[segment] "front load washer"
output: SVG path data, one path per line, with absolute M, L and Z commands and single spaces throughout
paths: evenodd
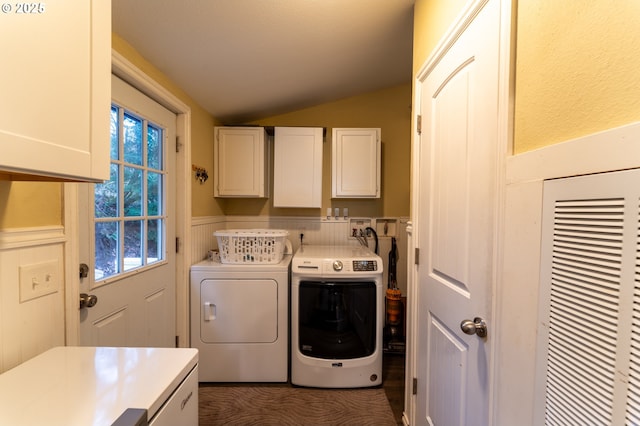
M 381 258 L 367 248 L 359 246 L 310 246 L 301 246 L 294 256 L 292 263 L 291 294 L 291 383 L 300 386 L 331 388 L 349 388 L 375 386 L 382 383 L 382 358 L 383 346 L 382 339 L 384 312 L 383 285 L 382 280 L 383 266 Z
M 288 382 L 288 300 L 291 255 L 285 255 L 279 264 L 225 264 L 217 260 L 207 260 L 191 266 L 191 346 L 199 350 L 199 382 Z

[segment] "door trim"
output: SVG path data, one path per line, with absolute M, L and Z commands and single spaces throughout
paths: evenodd
M 501 285 L 503 246 L 503 239 L 505 224 L 506 158 L 512 154 L 513 105 L 510 100 L 513 99 L 513 73 L 515 56 L 513 52 L 515 46 L 512 26 L 515 18 L 513 9 L 512 0 L 494 0 L 500 2 L 500 31 L 498 97 L 498 111 L 496 151 L 496 163 L 498 168 L 496 176 L 496 196 L 495 235 L 493 245 L 495 252 L 494 256 L 491 313 L 494 323 L 499 324 L 500 303 L 498 289 Z M 467 4 L 415 75 L 413 109 L 412 157 L 411 228 L 413 236 L 419 235 L 419 189 L 417 184 L 419 180 L 420 136 L 416 124 L 421 113 L 421 90 L 426 78 L 452 47 L 476 16 L 490 0 L 473 0 Z M 405 422 L 416 425 L 416 395 L 411 395 L 410 381 L 417 373 L 418 342 L 413 341 L 407 353 L 405 393 L 412 396 L 405 399 Z M 417 279 L 418 275 L 417 265 L 412 262 L 408 266 L 408 293 L 415 297 L 409 301 L 408 324 L 408 335 L 417 339 L 417 295 L 419 291 Z M 490 352 L 492 356 L 488 373 L 490 378 L 489 401 L 489 421 L 492 425 L 497 408 L 497 401 L 495 397 L 497 350 L 500 346 L 499 334 L 494 333 L 490 343 Z M 414 253 L 418 247 L 418 237 L 409 238 L 409 253 Z
M 179 238 L 180 245 L 176 258 L 176 331 L 181 347 L 189 347 L 189 267 L 191 263 L 191 175 L 191 108 L 165 88 L 146 74 L 118 52 L 112 49 L 112 73 L 124 80 L 140 91 L 176 114 L 176 134 L 181 144 L 181 149 L 176 154 L 176 188 L 184 188 L 184 191 L 176 190 L 176 238 Z M 78 241 L 79 237 L 78 198 L 78 184 L 65 183 L 63 188 L 64 208 L 64 222 L 66 242 L 64 250 L 65 264 L 65 345 L 79 345 L 79 290 L 80 286 L 78 268 L 79 262 Z

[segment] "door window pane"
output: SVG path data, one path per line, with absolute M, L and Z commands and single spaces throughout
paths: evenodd
M 97 281 L 114 275 L 120 272 L 119 263 L 119 229 L 118 222 L 99 222 L 95 224 L 95 264 L 94 279 Z
M 94 188 L 95 210 L 95 218 L 114 218 L 118 217 L 119 201 L 119 184 L 118 186 L 119 166 L 116 164 L 111 164 L 110 169 L 110 180 L 100 184 L 96 184 Z
M 142 207 L 143 186 L 142 177 L 142 172 L 139 168 L 128 167 L 124 166 L 124 216 L 130 217 L 131 216 L 143 216 Z
M 152 263 L 158 261 L 162 252 L 162 238 L 160 238 L 162 229 L 161 228 L 162 221 L 157 219 L 155 220 L 149 220 L 147 223 L 147 262 Z
M 119 135 L 120 133 L 118 123 L 119 122 L 118 118 L 119 110 L 112 105 L 111 112 L 110 139 L 110 159 L 118 159 L 119 147 Z
M 143 124 L 141 120 L 129 114 L 124 114 L 124 149 L 125 153 L 124 157 L 124 161 L 131 164 L 142 165 L 143 129 Z
M 111 110 L 111 161 L 109 181 L 94 186 L 95 280 L 99 281 L 152 264 L 166 260 L 166 239 L 165 228 L 166 218 L 165 193 L 166 187 L 165 183 L 166 175 L 163 162 L 165 145 L 163 128 L 138 115 L 127 111 L 123 107 L 113 104 Z
M 142 252 L 143 248 L 142 235 L 142 221 L 124 221 L 124 270 L 127 271 L 142 266 Z
M 152 169 L 161 169 L 162 162 L 161 151 L 161 142 L 162 144 L 161 135 L 161 129 L 158 128 L 150 124 L 148 127 L 147 152 L 147 166 Z
M 161 178 L 162 175 L 152 172 L 147 172 L 147 216 L 155 216 L 160 214 L 161 201 L 161 191 L 162 189 L 160 185 L 162 181 Z

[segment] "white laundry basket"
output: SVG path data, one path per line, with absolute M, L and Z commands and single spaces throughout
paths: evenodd
M 278 264 L 282 259 L 288 242 L 287 237 L 289 233 L 284 230 L 260 229 L 239 229 L 235 230 L 227 230 L 214 232 L 218 242 L 218 246 L 221 262 L 229 264 Z

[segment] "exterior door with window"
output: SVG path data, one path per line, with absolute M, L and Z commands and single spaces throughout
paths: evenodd
M 110 180 L 101 184 L 84 184 L 79 192 L 80 214 L 80 260 L 89 267 L 88 276 L 81 279 L 80 292 L 98 297 L 94 307 L 80 309 L 80 341 L 82 345 L 92 346 L 175 347 L 176 326 L 175 309 L 176 278 L 175 265 L 175 172 L 175 150 L 171 144 L 175 141 L 175 115 L 121 80 L 112 75 L 111 142 Z

